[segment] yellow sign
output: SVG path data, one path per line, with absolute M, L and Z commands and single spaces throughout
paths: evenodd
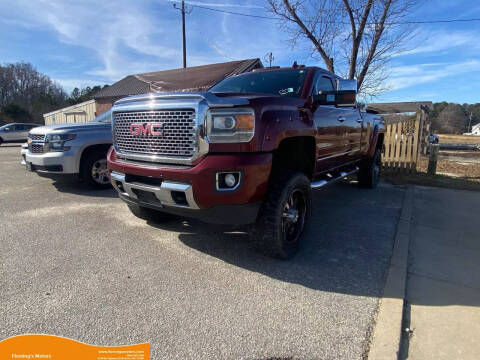
M 66 360 L 150 360 L 150 343 L 122 346 L 111 346 L 107 347 L 90 345 L 66 338 L 49 335 L 21 335 L 8 338 L 0 342 L 0 359 L 43 359 Z

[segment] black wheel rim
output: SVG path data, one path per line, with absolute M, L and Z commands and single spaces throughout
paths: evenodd
M 282 217 L 282 229 L 285 241 L 288 243 L 293 243 L 297 242 L 303 230 L 305 222 L 306 206 L 306 202 L 305 195 L 300 189 L 296 189 L 291 192 L 284 205 Z

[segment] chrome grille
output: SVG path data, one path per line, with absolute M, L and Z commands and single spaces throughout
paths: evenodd
M 28 136 L 31 140 L 38 141 L 36 140 L 43 141 L 45 137 L 45 135 L 41 134 L 29 134 Z
M 189 158 L 195 155 L 197 144 L 195 113 L 194 109 L 177 109 L 175 110 L 141 111 L 137 112 L 122 112 L 114 113 L 114 125 L 113 132 L 116 149 L 121 152 L 184 158 Z M 162 135 L 130 135 L 130 126 L 132 123 L 145 125 L 151 123 L 158 123 L 162 124 Z
M 29 145 L 29 151 L 32 153 L 44 153 L 44 144 L 32 143 L 30 144 Z

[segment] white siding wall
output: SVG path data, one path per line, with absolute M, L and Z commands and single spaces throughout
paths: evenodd
M 480 124 L 476 124 L 478 125 L 473 126 L 472 131 L 472 135 L 480 135 Z
M 44 117 L 45 125 L 50 125 L 68 123 L 81 122 L 85 122 L 90 121 L 95 118 L 95 113 L 96 109 L 95 100 L 91 100 L 52 112 L 43 115 Z

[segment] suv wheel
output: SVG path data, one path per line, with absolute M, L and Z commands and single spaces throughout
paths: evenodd
M 157 222 L 163 222 L 173 220 L 176 216 L 171 214 L 149 208 L 137 205 L 127 204 L 130 211 L 137 217 L 143 220 Z
M 262 251 L 274 257 L 285 259 L 292 258 L 298 251 L 304 237 L 311 213 L 311 194 L 310 181 L 303 173 L 290 173 L 283 175 L 274 176 L 271 183 L 266 199 L 262 207 L 254 232 L 256 240 Z
M 358 182 L 360 186 L 368 188 L 375 188 L 378 184 L 380 176 L 381 168 L 381 153 L 380 149 L 376 149 L 373 157 L 369 160 L 367 164 L 360 168 L 358 175 Z
M 83 180 L 88 184 L 94 187 L 101 189 L 105 189 L 111 187 L 110 178 L 108 172 L 107 166 L 106 153 L 97 151 L 89 153 L 83 161 L 82 167 L 82 171 L 81 175 Z

